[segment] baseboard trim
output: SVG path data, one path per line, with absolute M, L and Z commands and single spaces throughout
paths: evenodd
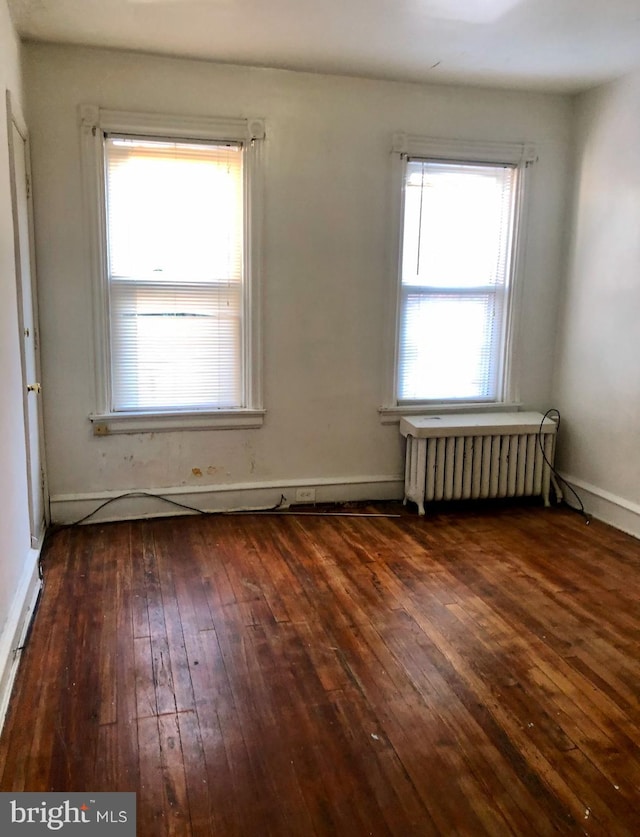
M 572 475 L 561 472 L 561 477 L 578 490 L 587 512 L 596 518 L 640 539 L 640 505 L 600 488 Z M 574 499 L 569 491 L 564 491 L 565 498 L 569 503 L 574 504 Z
M 21 655 L 21 650 L 31 623 L 42 584 L 39 575 L 38 566 L 42 542 L 37 547 L 29 549 L 22 577 L 14 597 L 12 606 L 0 638 L 0 732 L 2 729 Z
M 204 512 L 245 511 L 267 509 L 279 505 L 285 508 L 296 503 L 296 492 L 298 488 L 315 489 L 316 503 L 347 502 L 403 499 L 404 477 L 400 475 L 365 475 L 367 476 L 282 480 L 263 482 L 158 488 L 52 495 L 50 501 L 52 523 L 67 524 L 79 520 L 109 500 L 114 500 L 91 517 L 91 522 L 104 522 L 151 517 L 173 516 L 188 513 L 185 509 L 164 502 L 158 498 L 165 497 Z M 150 496 L 123 496 L 138 491 Z

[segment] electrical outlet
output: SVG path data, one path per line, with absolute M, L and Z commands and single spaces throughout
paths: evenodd
M 301 488 L 296 490 L 296 502 L 301 503 L 314 503 L 316 499 L 316 492 L 314 488 Z

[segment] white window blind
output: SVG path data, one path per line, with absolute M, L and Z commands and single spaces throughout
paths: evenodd
M 500 399 L 502 380 L 513 232 L 517 166 L 511 165 L 455 162 L 409 158 L 406 168 L 402 246 L 398 381 L 397 401 L 492 401 Z
M 243 147 L 241 143 L 159 140 L 110 135 L 105 138 L 108 281 L 111 365 L 111 408 L 114 412 L 237 408 L 243 405 L 243 284 L 244 264 Z

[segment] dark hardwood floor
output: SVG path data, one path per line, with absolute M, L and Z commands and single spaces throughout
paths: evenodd
M 137 794 L 140 837 L 163 835 L 346 835 L 622 835 L 640 835 L 640 542 L 595 521 L 589 526 L 569 511 L 532 507 L 439 509 L 422 520 L 395 504 L 362 510 L 399 512 L 400 517 L 236 516 L 188 517 L 88 526 L 57 532 L 44 553 L 45 588 L 20 669 L 0 745 L 0 790 L 134 790 Z

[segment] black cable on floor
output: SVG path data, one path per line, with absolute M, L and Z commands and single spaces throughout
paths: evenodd
M 284 506 L 286 502 L 285 496 L 281 495 L 280 501 L 274 506 L 262 509 L 230 512 L 222 511 L 209 512 L 175 500 L 160 494 L 156 494 L 145 491 L 129 491 L 108 499 L 84 516 L 70 523 L 56 525 L 50 528 L 52 533 L 65 529 L 77 527 L 86 522 L 104 508 L 112 503 L 122 499 L 136 497 L 147 497 L 161 500 L 174 506 L 203 516 L 218 515 L 236 515 L 265 512 L 272 512 L 276 511 Z

